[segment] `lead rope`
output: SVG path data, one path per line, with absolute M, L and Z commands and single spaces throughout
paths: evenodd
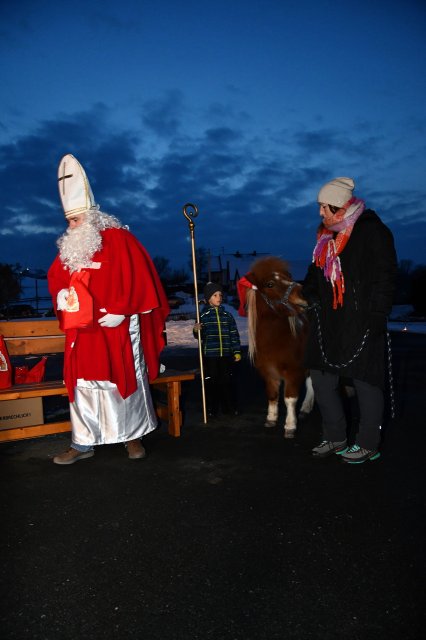
M 390 407 L 391 413 L 391 418 L 394 419 L 396 415 L 396 408 L 394 392 L 393 369 L 392 360 L 391 337 L 389 332 L 387 330 L 386 335 L 387 339 L 388 355 L 388 374 L 389 390 L 391 409 Z
M 320 320 L 317 307 L 316 305 L 312 307 L 314 309 L 317 321 L 318 333 L 318 337 L 321 354 L 324 362 L 329 366 L 333 368 L 340 369 L 345 368 L 354 362 L 359 356 L 365 346 L 370 331 L 371 330 L 367 329 L 362 339 L 361 345 L 356 351 L 352 357 L 345 363 L 338 364 L 332 363 L 328 360 L 324 350 L 322 334 Z
M 332 363 L 328 360 L 324 350 L 322 334 L 320 321 L 317 305 L 312 305 L 310 308 L 314 310 L 316 315 L 318 331 L 318 339 L 321 353 L 324 363 L 333 368 L 340 369 L 345 368 L 354 362 L 359 356 L 365 346 L 368 337 L 370 333 L 370 329 L 367 329 L 362 339 L 361 344 L 352 357 L 346 363 L 338 364 Z M 386 331 L 387 345 L 388 375 L 391 412 L 391 419 L 395 418 L 395 403 L 393 379 L 392 357 L 390 333 Z

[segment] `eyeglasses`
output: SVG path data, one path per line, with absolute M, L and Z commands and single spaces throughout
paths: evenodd
M 340 207 L 328 204 L 323 203 L 319 203 L 320 210 L 328 208 L 331 214 L 336 214 L 340 209 Z

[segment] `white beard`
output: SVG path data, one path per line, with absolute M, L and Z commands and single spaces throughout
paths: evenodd
M 122 228 L 123 226 L 117 218 L 98 211 L 91 211 L 86 214 L 86 220 L 80 225 L 72 229 L 67 229 L 63 235 L 58 239 L 57 244 L 61 261 L 69 270 L 71 273 L 85 267 L 90 267 L 92 262 L 93 255 L 102 248 L 102 240 L 101 231 L 108 228 Z

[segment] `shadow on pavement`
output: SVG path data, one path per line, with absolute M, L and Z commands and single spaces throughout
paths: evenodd
M 266 404 L 261 380 L 244 358 L 237 375 L 241 414 L 231 420 L 224 417 L 203 425 L 199 380 L 184 386 L 185 422 L 181 438 L 170 438 L 164 425 L 144 439 L 149 457 L 141 461 L 128 461 L 123 445 L 101 446 L 94 457 L 64 468 L 52 464 L 51 457 L 68 446 L 68 434 L 1 445 L 0 450 L 2 477 L 1 505 L 3 559 L 1 569 L 3 587 L 1 623 L 2 639 L 145 639 L 226 640 L 420 638 L 423 625 L 424 592 L 424 516 L 425 375 L 426 336 L 393 335 L 395 390 L 399 415 L 385 426 L 381 460 L 360 465 L 346 465 L 336 456 L 322 460 L 311 459 L 310 450 L 320 439 L 320 419 L 317 410 L 300 425 L 295 440 L 284 440 L 281 429 L 263 429 Z M 197 350 L 176 351 L 166 349 L 163 360 L 170 368 L 191 369 L 197 367 Z

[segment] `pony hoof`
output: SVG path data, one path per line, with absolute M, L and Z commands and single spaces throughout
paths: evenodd
M 284 438 L 288 439 L 292 439 L 294 438 L 296 433 L 296 429 L 295 428 L 293 429 L 285 429 L 284 432 Z
M 277 422 L 276 421 L 266 420 L 264 424 L 264 427 L 267 428 L 271 428 L 276 427 Z

